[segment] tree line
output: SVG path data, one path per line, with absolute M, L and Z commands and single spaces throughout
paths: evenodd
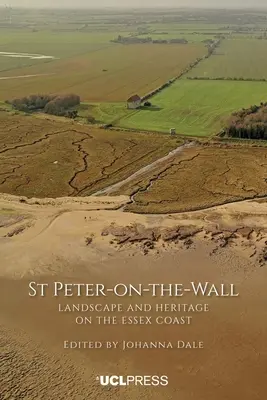
M 192 77 L 190 76 L 186 78 L 189 80 L 220 80 L 235 81 L 239 81 L 258 82 L 266 82 L 267 80 L 266 78 L 253 78 L 235 77 L 218 77 L 198 76 L 194 76 Z
M 206 55 L 197 58 L 181 71 L 180 74 L 166 82 L 159 87 L 146 94 L 146 95 L 142 97 L 142 101 L 149 99 L 162 90 L 168 87 L 173 84 L 173 83 L 184 75 L 191 71 L 194 68 L 202 61 L 210 57 L 218 46 L 220 45 L 220 40 L 216 40 L 218 41 L 209 41 L 206 45 L 208 52 Z
M 254 139 L 267 140 L 267 101 L 266 103 L 262 103 L 258 106 L 254 105 L 246 109 L 243 109 L 237 112 L 234 112 L 228 122 L 228 124 L 223 133 L 228 136 L 236 138 L 249 139 Z
M 119 36 L 115 39 L 111 40 L 111 42 L 123 44 L 143 44 L 147 43 L 158 44 L 188 44 L 188 40 L 184 38 L 176 38 L 165 40 L 167 39 L 152 39 L 152 37 L 145 37 L 141 38 L 136 36 L 133 36 L 125 37 L 121 35 L 117 35 Z
M 77 110 L 70 110 L 74 107 L 80 104 L 80 96 L 73 94 L 69 94 L 67 95 L 31 95 L 27 97 L 17 98 L 11 100 L 7 100 L 6 103 L 12 105 L 16 110 L 28 113 L 39 111 L 49 114 L 60 116 L 65 116 L 73 118 L 77 116 Z

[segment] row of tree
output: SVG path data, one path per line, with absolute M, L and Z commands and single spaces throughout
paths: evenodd
M 216 40 L 218 41 L 212 41 L 212 43 L 209 41 L 206 46 L 208 49 L 208 54 L 196 59 L 187 66 L 181 71 L 179 75 L 163 84 L 159 87 L 155 89 L 143 96 L 142 101 L 149 99 L 159 92 L 173 84 L 177 79 L 181 78 L 181 77 L 189 72 L 195 67 L 202 61 L 211 56 L 215 50 L 220 44 L 220 40 Z
M 76 110 L 70 110 L 80 104 L 80 96 L 73 94 L 67 95 L 31 95 L 27 97 L 18 98 L 11 100 L 6 101 L 6 103 L 10 104 L 17 110 L 29 113 L 39 111 L 49 114 L 60 116 L 67 116 L 73 118 L 77 116 Z
M 204 57 L 208 58 L 214 53 L 216 49 L 220 46 L 221 42 L 221 38 L 220 38 L 215 41 L 209 43 L 205 46 L 208 48 L 208 54 Z
M 267 140 L 267 103 L 262 103 L 259 105 L 254 105 L 247 109 L 243 109 L 237 112 L 233 113 L 224 132 L 228 136 L 236 138 L 255 139 Z
M 152 37 L 145 37 L 129 36 L 125 37 L 120 35 L 115 39 L 110 41 L 113 42 L 123 44 L 142 44 L 146 43 L 159 44 L 187 44 L 188 42 L 185 38 L 181 38 L 165 39 L 152 39 Z
M 266 78 L 253 78 L 235 77 L 220 77 L 196 76 L 190 77 L 192 76 L 188 76 L 187 79 L 190 80 L 218 80 L 237 81 L 241 81 L 260 82 L 266 82 L 267 80 Z

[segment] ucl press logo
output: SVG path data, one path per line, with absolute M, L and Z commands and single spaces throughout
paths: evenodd
M 131 375 L 125 376 L 112 375 L 110 376 L 97 376 L 96 379 L 100 384 L 102 386 L 127 386 L 131 385 L 138 386 L 167 386 L 168 384 L 168 377 L 166 376 L 135 376 Z

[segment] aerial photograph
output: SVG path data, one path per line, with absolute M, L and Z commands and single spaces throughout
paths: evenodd
M 267 332 L 267 2 L 263 0 L 76 0 L 8 0 L 0 4 L 0 400 L 262 400 L 266 399 Z

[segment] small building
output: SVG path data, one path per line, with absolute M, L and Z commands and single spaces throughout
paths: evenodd
M 136 94 L 136 95 L 131 96 L 127 101 L 127 108 L 130 109 L 136 109 L 140 107 L 141 105 L 142 100 L 140 96 Z

